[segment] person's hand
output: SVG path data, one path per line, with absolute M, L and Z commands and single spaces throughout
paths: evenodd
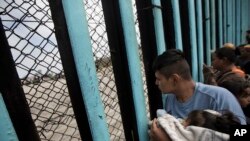
M 154 119 L 151 126 L 150 133 L 150 137 L 152 141 L 171 141 L 171 140 L 165 131 L 160 127 L 159 126 L 157 123 L 157 121 L 158 120 Z
M 203 64 L 203 73 L 205 74 L 209 73 L 213 74 L 214 72 L 213 68 L 208 66 L 205 64 Z

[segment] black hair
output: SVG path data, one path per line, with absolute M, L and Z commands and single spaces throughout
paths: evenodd
M 250 43 L 250 30 L 247 30 L 246 32 L 247 36 L 246 34 L 246 40 L 249 45 Z
M 250 74 L 250 60 L 248 61 L 244 64 L 242 69 L 243 69 L 246 74 Z
M 228 90 L 234 95 L 238 98 L 240 97 L 244 97 L 249 96 L 244 92 L 246 88 L 250 87 L 250 82 L 247 80 L 243 79 L 241 80 L 231 80 L 222 82 L 219 86 L 220 86 L 227 89 Z
M 164 52 L 156 58 L 153 64 L 153 69 L 155 72 L 158 71 L 162 74 L 167 78 L 169 78 L 172 74 L 176 74 L 175 73 L 179 75 L 184 79 L 188 80 L 192 79 L 189 65 L 186 60 L 184 56 L 183 52 L 177 49 L 169 49 L 169 50 Z
M 230 127 L 236 125 L 240 125 L 239 119 L 235 117 L 233 113 L 228 111 L 224 111 L 224 113 L 220 115 L 217 115 L 207 111 L 203 110 L 194 110 L 188 114 L 188 118 L 187 118 L 189 125 L 197 126 L 206 128 L 214 130 L 220 132 L 228 134 L 230 133 Z
M 221 47 L 223 48 L 219 48 L 215 51 L 215 55 L 220 59 L 226 59 L 229 61 L 227 62 L 234 63 L 235 63 L 237 58 L 236 52 L 238 51 L 232 48 L 226 47 Z

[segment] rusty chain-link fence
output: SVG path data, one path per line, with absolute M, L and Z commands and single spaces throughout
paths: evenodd
M 23 89 L 32 114 L 32 117 L 37 128 L 41 140 L 57 141 L 58 140 L 68 141 L 81 140 L 80 136 L 68 91 L 61 60 L 57 45 L 57 41 L 55 35 L 54 25 L 51 16 L 50 8 L 47 0 L 15 0 L 0 0 L 0 16 L 4 26 L 6 36 L 9 43 L 18 74 L 22 83 Z M 116 92 L 116 87 L 113 73 L 112 64 L 110 58 L 110 53 L 103 12 L 102 7 L 101 0 L 84 0 L 85 8 L 86 11 L 93 52 L 97 70 L 97 75 L 99 82 L 99 88 L 104 107 L 111 140 L 125 140 L 124 131 L 121 117 L 119 104 Z M 138 23 L 135 17 L 135 24 L 137 32 L 138 41 L 140 44 L 140 37 L 138 27 Z M 147 91 L 144 72 L 143 74 L 145 96 L 147 96 Z M 144 71 L 142 66 L 142 73 Z M 136 10 L 134 12 L 136 16 Z

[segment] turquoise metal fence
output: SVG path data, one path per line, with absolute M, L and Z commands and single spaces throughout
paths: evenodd
M 249 8 L 250 2 L 246 0 L 167 0 L 167 2 L 158 0 L 122 0 L 116 1 L 94 0 L 85 1 L 79 0 L 59 0 L 55 1 L 50 0 L 50 4 L 39 10 L 38 5 L 30 9 L 20 8 L 16 5 L 37 5 L 36 0 L 21 3 L 5 1 L 0 6 L 0 15 L 6 35 L 5 39 L 9 42 L 14 55 L 15 66 L 2 65 L 4 68 L 11 67 L 18 70 L 25 68 L 28 74 L 22 79 L 23 89 L 31 89 L 26 91 L 26 97 L 31 109 L 34 122 L 44 122 L 43 126 L 36 124 L 41 140 L 55 139 L 54 134 L 61 136 L 60 140 L 83 140 L 87 139 L 97 141 L 122 140 L 136 140 L 145 141 L 149 140 L 147 122 L 155 116 L 155 111 L 162 101 L 158 98 L 160 93 L 154 83 L 154 73 L 151 68 L 154 58 L 169 48 L 175 48 L 183 50 L 187 55 L 189 62 L 192 67 L 192 75 L 195 81 L 203 81 L 202 68 L 203 62 L 211 66 L 211 52 L 228 42 L 239 45 L 245 42 L 245 31 L 250 28 Z M 17 123 L 13 122 L 13 115 L 8 118 L 8 113 L 5 108 L 5 103 L 0 94 L 0 107 L 4 114 L 0 116 L 1 133 L 0 140 L 6 140 L 10 139 L 17 140 L 21 133 L 20 128 L 15 128 Z M 64 74 L 62 67 L 57 67 L 56 63 L 60 62 L 58 51 L 51 48 L 57 47 L 56 42 L 58 42 L 58 49 L 62 57 L 63 67 L 73 67 L 64 70 L 66 78 L 62 77 L 47 80 L 45 84 L 50 83 L 54 89 L 44 86 L 44 81 L 51 70 L 59 69 L 60 74 Z M 74 126 L 66 121 L 61 124 L 57 119 L 65 116 L 69 108 L 74 108 L 75 113 L 71 111 L 70 118 L 75 124 Z M 43 106 L 49 101 L 56 103 L 52 100 L 58 101 L 53 108 L 42 108 L 34 112 L 34 105 Z M 50 63 L 32 54 L 32 50 L 40 49 L 44 57 L 52 58 Z M 34 82 L 27 84 L 28 75 L 35 75 L 33 71 L 40 73 L 41 77 Z M 73 105 L 60 101 L 69 91 Z M 17 27 L 23 24 L 28 33 L 26 37 L 19 33 Z M 99 22 L 103 21 L 108 26 L 90 27 L 91 21 Z M 97 19 L 88 16 L 89 8 L 97 15 L 104 12 L 99 16 L 104 18 Z M 24 64 L 20 56 L 31 59 L 34 65 Z M 58 105 L 67 105 L 58 116 L 55 110 Z M 66 125 L 59 134 L 57 129 L 52 129 L 52 125 Z M 60 12 L 55 9 L 60 2 L 62 10 L 66 17 L 60 17 Z M 45 74 L 36 69 L 37 64 L 48 69 Z M 26 16 L 16 17 L 9 9 L 13 9 Z M 49 6 L 53 7 L 52 16 L 58 15 L 52 21 L 48 11 Z M 47 36 L 39 32 L 45 28 L 52 32 Z M 135 28 L 135 17 L 138 17 L 139 31 Z M 38 22 L 37 27 L 29 26 L 29 22 Z M 48 19 L 39 17 L 36 12 L 46 15 Z M 150 112 L 151 116 L 148 120 L 147 106 L 151 107 Z M 92 5 L 104 5 L 104 11 Z M 172 27 L 173 37 L 166 33 Z M 106 98 L 101 94 L 106 94 L 111 100 L 103 102 Z M 50 96 L 56 93 L 61 93 L 62 97 Z M 43 112 L 49 113 L 50 117 L 41 116 Z M 32 40 L 34 38 L 42 40 L 40 44 Z M 121 108 L 116 111 L 112 111 L 118 104 Z M 23 20 L 28 17 L 34 17 L 31 21 Z M 109 85 L 111 90 L 101 90 Z M 112 116 L 108 115 L 106 110 L 111 110 Z M 61 82 L 60 88 L 54 83 Z M 22 55 L 15 58 L 16 52 Z M 116 123 L 110 124 L 113 117 Z M 68 85 L 70 90 L 62 89 Z M 0 78 L 2 83 L 7 78 Z M 175 44 L 170 46 L 169 40 Z M 46 49 L 48 44 L 53 47 Z M 89 132 L 77 131 L 82 130 L 88 130 Z M 136 9 L 137 15 L 132 13 Z M 172 13 L 163 13 L 167 11 L 172 11 Z M 51 24 L 55 22 L 55 29 Z M 99 40 L 99 44 L 92 40 Z M 136 40 L 140 37 L 141 43 Z M 31 46 L 33 49 L 24 49 Z M 172 16 L 172 20 L 168 17 L 166 15 Z M 148 97 L 150 102 L 145 102 Z M 65 25 L 59 23 L 65 21 Z M 74 83 L 75 87 L 68 83 Z M 54 32 L 57 32 L 54 39 Z M 49 21 L 49 25 L 44 24 Z M 49 93 L 46 89 L 51 89 Z M 68 127 L 72 130 L 67 131 Z M 73 77 L 70 73 L 74 73 Z M 43 88 L 35 88 L 39 86 Z M 77 106 L 81 106 L 80 110 Z
M 15 130 L 13 126 L 10 118 L 4 101 L 1 92 L 0 94 L 0 114 L 1 112 L 0 117 L 0 140 L 5 141 L 10 141 L 8 140 L 14 141 L 18 141 L 18 140 Z

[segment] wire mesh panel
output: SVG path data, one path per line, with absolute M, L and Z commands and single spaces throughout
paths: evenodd
M 54 31 L 54 25 L 51 17 L 50 8 L 47 0 L 36 0 L 22 1 L 0 0 L 0 14 L 8 41 L 11 48 L 12 55 L 15 62 L 17 71 L 21 81 L 32 115 L 34 121 L 41 139 L 42 140 L 58 141 L 59 140 L 68 141 L 81 140 L 72 107 L 65 79 L 60 56 L 58 49 Z

